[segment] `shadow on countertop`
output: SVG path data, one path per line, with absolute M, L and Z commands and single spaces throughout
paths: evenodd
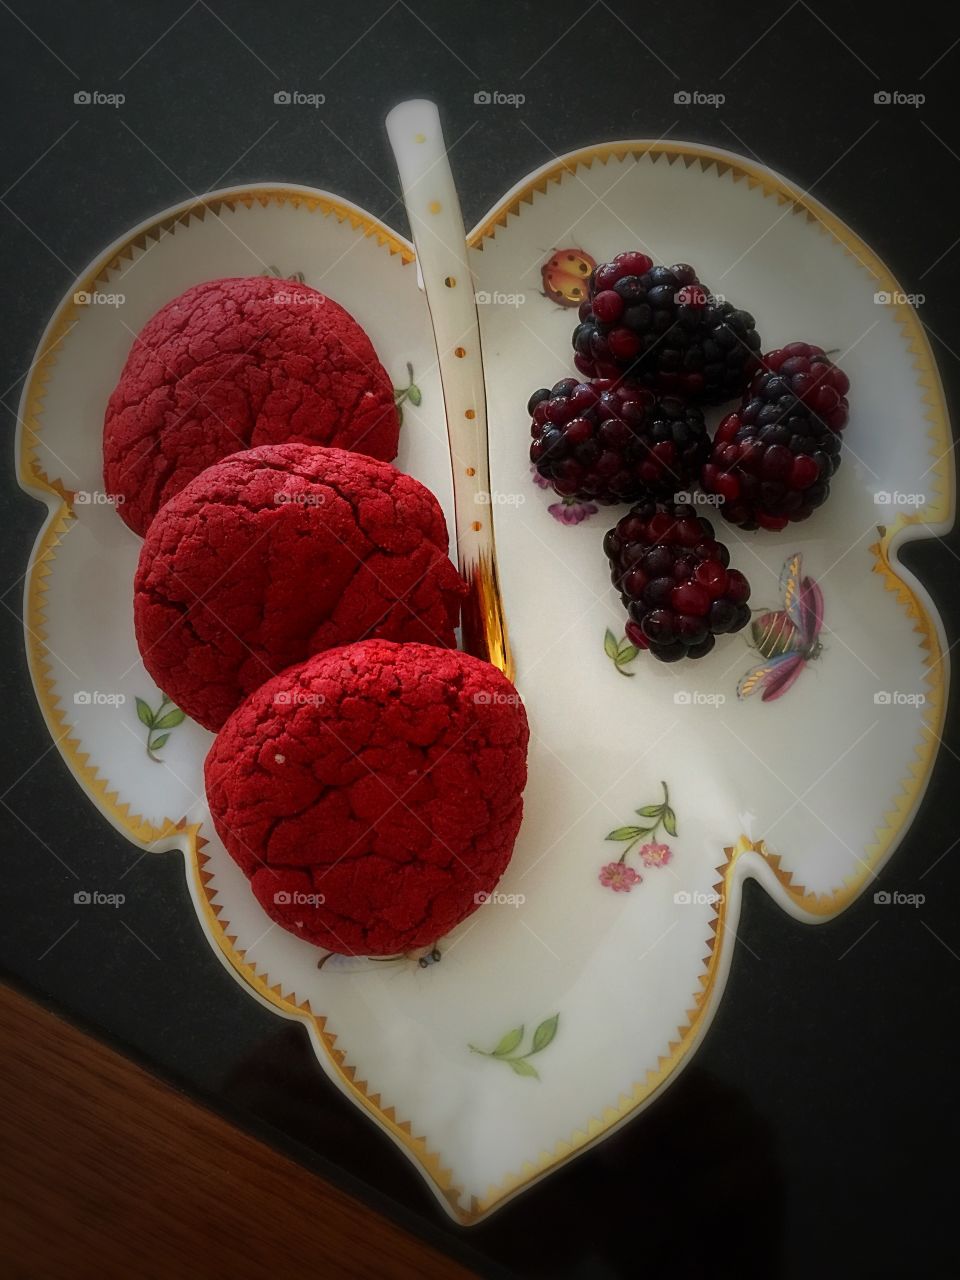
M 774 1280 L 781 1272 L 785 1188 L 772 1129 L 751 1107 L 745 1096 L 692 1065 L 646 1113 L 475 1228 L 464 1231 L 444 1221 L 435 1207 L 441 1241 L 458 1253 L 454 1242 L 477 1247 L 509 1276 L 555 1280 L 608 1280 L 661 1274 L 691 1280 L 729 1276 L 744 1280 Z M 224 1082 L 221 1101 L 279 1132 L 309 1164 L 309 1147 L 363 1180 L 369 1178 L 404 1202 L 411 1202 L 407 1159 L 347 1103 L 331 1106 L 331 1086 L 321 1074 L 304 1031 L 290 1024 L 257 1049 Z

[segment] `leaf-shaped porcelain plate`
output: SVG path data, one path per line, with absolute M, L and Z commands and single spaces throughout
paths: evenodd
M 26 638 L 37 694 L 58 748 L 101 813 L 145 849 L 181 848 L 196 910 L 215 953 L 260 1001 L 305 1024 L 325 1073 L 407 1152 L 453 1218 L 472 1224 L 643 1109 L 689 1059 L 711 1022 L 731 960 L 743 879 L 754 876 L 790 914 L 809 923 L 832 917 L 872 884 L 918 807 L 935 755 L 949 677 L 942 627 L 926 591 L 896 561 L 901 542 L 947 531 L 954 511 L 949 432 L 938 376 L 921 327 L 885 266 L 845 225 L 782 178 L 738 157 L 692 144 L 625 142 L 576 152 L 525 178 L 471 234 L 489 398 L 494 510 L 506 617 L 533 732 L 524 824 L 513 861 L 494 898 L 440 944 L 442 960 L 318 964 L 316 951 L 269 923 L 210 827 L 200 767 L 211 736 L 173 713 L 144 673 L 133 638 L 130 589 L 139 543 L 99 495 L 102 412 L 134 334 L 155 309 L 191 283 L 221 275 L 296 272 L 343 303 L 365 326 L 405 398 L 401 465 L 433 488 L 453 515 L 443 410 L 429 319 L 407 242 L 337 198 L 295 187 L 237 188 L 161 214 L 109 249 L 56 311 L 27 382 L 18 450 L 22 484 L 49 506 L 26 579 Z M 581 521 L 530 482 L 526 397 L 569 372 L 573 308 L 583 263 L 641 243 L 660 261 L 693 261 L 706 282 L 756 315 L 766 348 L 799 338 L 833 349 L 854 384 L 845 458 L 829 503 L 808 522 L 778 534 L 723 534 L 753 586 L 752 605 L 792 618 L 789 688 L 755 672 L 738 698 L 739 681 L 761 663 L 745 632 L 724 639 L 704 661 L 659 667 L 624 644 L 624 617 L 601 551 L 604 512 Z

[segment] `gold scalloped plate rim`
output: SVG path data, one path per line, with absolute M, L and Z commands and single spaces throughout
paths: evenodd
M 704 1017 L 721 993 L 727 913 L 734 873 L 743 854 L 760 858 L 783 893 L 781 904 L 806 921 L 830 919 L 848 906 L 903 836 L 929 781 L 945 713 L 948 666 L 939 623 L 895 566 L 894 549 L 908 534 L 934 536 L 933 526 L 952 523 L 954 492 L 950 428 L 938 371 L 923 329 L 911 307 L 900 303 L 896 317 L 913 360 L 934 447 L 935 502 L 909 517 L 901 515 L 872 548 L 875 569 L 913 622 L 924 650 L 931 695 L 914 761 L 878 828 L 862 872 L 830 895 L 808 892 L 765 844 L 741 834 L 724 852 L 715 891 L 719 894 L 699 983 L 683 1024 L 657 1063 L 631 1091 L 562 1141 L 463 1207 L 461 1190 L 440 1156 L 361 1079 L 325 1019 L 247 961 L 216 904 L 199 826 L 166 819 L 158 826 L 132 811 L 94 766 L 65 721 L 46 656 L 44 597 L 55 549 L 73 517 L 70 492 L 46 475 L 37 460 L 42 402 L 58 348 L 76 322 L 72 289 L 47 325 L 22 395 L 16 449 L 20 487 L 48 502 L 48 516 L 37 537 L 26 576 L 24 626 L 29 669 L 48 730 L 75 778 L 110 822 L 141 848 L 179 847 L 185 858 L 192 895 L 223 962 L 261 1001 L 305 1023 L 333 1081 L 405 1150 L 451 1216 L 463 1225 L 475 1225 L 514 1196 L 614 1131 L 644 1107 L 686 1061 L 710 1022 Z M 540 193 L 581 167 L 629 156 L 694 164 L 755 187 L 819 226 L 890 292 L 903 293 L 891 272 L 849 227 L 782 177 L 731 152 L 688 143 L 625 141 L 572 151 L 523 180 L 469 233 L 468 244 L 478 250 Z M 226 189 L 176 206 L 119 239 L 76 282 L 73 289 L 90 291 L 138 250 L 209 212 L 285 202 L 346 221 L 408 264 L 415 259 L 411 244 L 353 205 L 326 193 L 289 184 L 260 184 Z

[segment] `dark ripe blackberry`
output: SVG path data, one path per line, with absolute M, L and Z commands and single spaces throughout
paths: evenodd
M 789 522 L 805 520 L 828 498 L 830 481 L 841 463 L 841 432 L 847 421 L 849 380 L 817 347 L 796 342 L 764 357 L 764 367 L 755 377 L 741 407 L 720 422 L 709 458 L 700 475 L 705 490 L 722 498 L 720 509 L 727 519 L 745 529 L 782 530 Z
M 714 538 L 712 525 L 689 504 L 648 499 L 635 506 L 604 538 L 604 550 L 611 565 L 611 577 L 630 616 L 625 631 L 631 642 L 662 661 L 703 657 L 713 648 L 716 635 L 738 631 L 750 621 L 749 584 L 742 574 L 730 568 L 728 550 Z
M 595 268 L 573 337 L 576 367 L 589 377 L 616 377 L 626 375 L 662 394 L 673 394 L 705 403 L 721 403 L 741 395 L 759 365 L 760 340 L 752 315 L 712 296 L 689 265 L 655 266 L 645 254 L 625 253 Z
M 709 454 L 710 444 L 701 410 L 674 397 L 656 398 L 651 391 L 627 380 L 597 379 L 586 383 L 567 378 L 550 389 L 537 390 L 527 405 L 532 417 L 530 459 L 559 495 L 602 503 L 631 502 L 648 495 L 670 497 L 691 488 Z

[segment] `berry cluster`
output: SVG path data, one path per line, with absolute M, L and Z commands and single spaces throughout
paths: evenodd
M 629 251 L 596 268 L 590 280 L 588 295 L 580 309 L 580 321 L 573 334 L 576 367 L 587 376 L 629 376 L 659 392 L 680 395 L 699 402 L 720 403 L 740 395 L 757 366 L 761 343 L 752 315 L 712 296 L 690 265 L 654 266 L 648 256 Z
M 701 471 L 704 490 L 723 499 L 721 510 L 727 519 L 745 529 L 781 530 L 789 522 L 807 519 L 828 497 L 830 480 L 840 465 L 841 432 L 847 421 L 849 379 L 819 348 L 802 343 L 794 343 L 765 357 L 764 368 L 755 378 L 740 408 L 725 417 L 716 432 L 710 457 Z
M 710 294 L 691 265 L 656 266 L 646 254 L 630 250 L 594 268 L 573 335 L 574 363 L 586 381 L 570 378 L 534 392 L 527 405 L 532 419 L 530 457 L 538 472 L 564 499 L 638 504 L 608 532 L 603 545 L 629 618 L 626 629 L 630 642 L 666 662 L 710 653 L 717 635 L 742 629 L 749 619 L 749 583 L 730 566 L 728 549 L 714 538 L 713 525 L 677 496 L 700 484 L 728 521 L 746 530 L 782 530 L 789 522 L 807 519 L 828 498 L 830 481 L 840 465 L 841 435 L 848 418 L 849 379 L 818 346 L 797 342 L 763 355 L 753 316 Z M 711 444 L 700 406 L 739 399 L 739 406 L 723 418 Z
M 702 412 L 674 396 L 657 399 L 651 391 L 631 381 L 599 378 L 587 383 L 568 378 L 532 394 L 527 408 L 532 417 L 530 457 L 541 476 L 550 481 L 559 495 L 604 503 L 632 502 L 647 494 L 666 497 L 693 486 L 711 448 Z
M 715 539 L 713 526 L 689 504 L 648 500 L 639 504 L 604 536 L 604 549 L 611 566 L 611 577 L 630 616 L 625 632 L 633 643 L 663 661 L 703 657 L 713 649 L 716 635 L 740 630 L 750 619 L 749 599 L 750 587 L 744 575 L 729 566 L 730 555 L 725 545 Z

